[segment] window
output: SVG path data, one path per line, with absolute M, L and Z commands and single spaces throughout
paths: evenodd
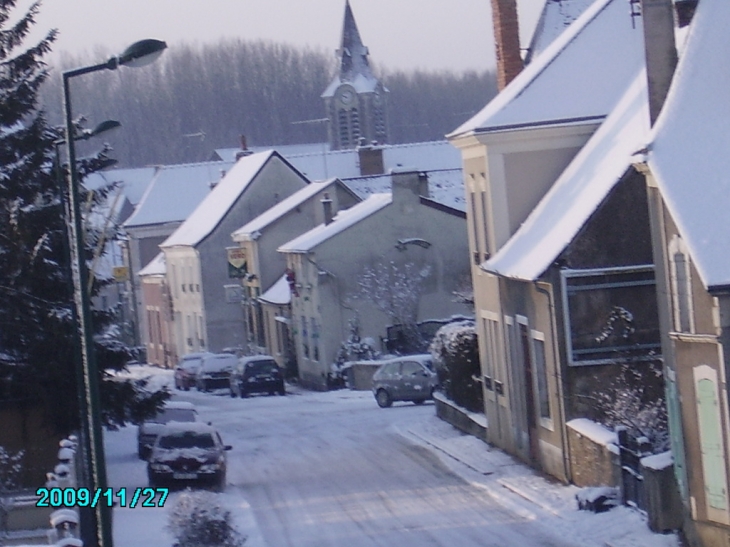
M 480 257 L 481 249 L 480 237 L 479 222 L 477 215 L 476 193 L 472 190 L 470 193 L 470 206 L 471 228 L 473 237 L 474 249 L 473 248 L 474 263 L 478 265 L 481 261 Z
M 682 238 L 675 235 L 670 242 L 668 247 L 671 299 L 674 329 L 676 332 L 694 333 L 691 285 L 690 262 L 686 247 Z
M 533 366 L 535 374 L 535 381 L 536 385 L 538 409 L 540 418 L 551 420 L 549 397 L 547 369 L 545 357 L 545 344 L 543 334 L 536 331 L 532 331 L 533 343 Z
M 661 352 L 659 322 L 656 295 L 656 286 L 653 265 L 583 270 L 561 269 L 565 332 L 569 366 L 576 366 L 611 363 L 620 360 L 625 362 L 657 359 Z
M 309 348 L 308 327 L 307 318 L 303 316 L 301 318 L 301 329 L 302 349 L 304 357 L 308 359 L 309 357 Z
M 422 375 L 423 369 L 419 363 L 411 361 L 407 361 L 402 364 L 402 375 L 405 377 Z
M 311 318 L 312 346 L 312 356 L 314 361 L 319 361 L 320 357 L 319 338 L 319 327 L 315 318 L 313 317 Z
M 488 259 L 489 253 L 488 247 L 489 245 L 487 222 L 488 215 L 487 212 L 487 193 L 483 189 L 480 193 L 481 200 L 482 214 L 482 228 L 484 239 L 484 250 L 483 248 L 485 262 Z

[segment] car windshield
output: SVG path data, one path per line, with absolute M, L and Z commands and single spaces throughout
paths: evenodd
M 246 364 L 246 370 L 248 374 L 267 374 L 275 372 L 277 366 L 275 362 L 271 361 L 258 361 Z
M 181 422 L 192 422 L 196 421 L 196 415 L 194 409 L 170 408 L 165 408 L 151 421 L 158 423 L 167 423 L 172 421 Z
M 214 439 L 210 433 L 199 433 L 187 431 L 163 436 L 159 439 L 159 447 L 165 449 L 178 449 L 201 448 L 207 449 L 215 446 Z
M 193 371 L 197 370 L 200 366 L 201 362 L 201 358 L 196 358 L 194 359 L 187 359 L 182 362 L 180 366 L 183 370 L 188 371 Z
M 232 368 L 236 361 L 236 357 L 232 355 L 228 355 L 215 358 L 207 359 L 203 362 L 202 369 L 207 372 L 219 371 Z

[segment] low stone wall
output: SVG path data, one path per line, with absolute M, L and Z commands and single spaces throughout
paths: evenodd
M 452 425 L 461 431 L 487 442 L 487 426 L 486 417 L 480 414 L 477 419 L 475 414 L 467 411 L 457 406 L 438 392 L 435 392 L 434 397 L 437 417 Z
M 353 362 L 346 370 L 346 377 L 347 387 L 352 390 L 361 390 L 368 391 L 372 389 L 372 377 L 382 363 L 378 361 Z
M 577 419 L 567 422 L 567 434 L 569 447 L 572 481 L 575 485 L 582 487 L 608 486 L 617 487 L 620 480 L 619 471 L 617 442 L 615 433 L 596 423 L 586 419 Z

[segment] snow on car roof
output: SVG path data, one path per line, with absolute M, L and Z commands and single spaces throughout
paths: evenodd
M 217 430 L 212 426 L 204 422 L 168 422 L 161 431 L 160 436 L 172 434 L 188 432 L 197 433 L 213 433 Z

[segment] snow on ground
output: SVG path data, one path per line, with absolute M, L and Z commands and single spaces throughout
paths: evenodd
M 415 445 L 435 455 L 448 470 L 514 517 L 512 528 L 534 526 L 544 532 L 544 545 L 578 545 L 592 547 L 678 547 L 675 535 L 659 535 L 649 532 L 643 516 L 623 506 L 602 514 L 577 511 L 575 496 L 579 489 L 549 480 L 502 452 L 473 437 L 461 433 L 435 416 L 433 405 L 416 406 L 397 403 L 391 410 L 376 407 L 371 393 L 345 390 L 326 392 L 310 392 L 288 385 L 288 397 L 255 397 L 245 400 L 230 398 L 224 389 L 215 393 L 175 392 L 175 399 L 194 402 L 204 420 L 211 420 L 222 433 L 224 442 L 234 446 L 228 457 L 228 485 L 221 501 L 232 513 L 239 530 L 249 538 L 245 547 L 280 547 L 265 541 L 262 526 L 271 534 L 271 522 L 261 522 L 262 518 L 278 519 L 284 514 L 282 508 L 311 500 L 297 491 L 296 476 L 299 472 L 281 468 L 285 462 L 307 457 L 307 450 L 322 443 L 327 451 L 341 450 L 342 457 L 348 457 L 358 450 L 356 432 L 385 424 L 385 428 L 407 445 Z M 174 542 L 166 529 L 167 511 L 180 493 L 171 492 L 165 508 L 115 508 L 114 513 L 114 539 L 116 547 L 137 547 L 141 545 L 170 546 Z M 105 434 L 109 484 L 115 488 L 147 487 L 145 464 L 136 457 L 136 426 Z M 135 366 L 127 374 L 137 378 L 151 376 L 153 385 L 171 385 L 172 372 L 151 367 Z M 314 493 L 314 503 L 342 496 L 367 496 L 366 489 L 350 493 L 337 491 L 337 485 L 327 484 Z M 326 538 L 328 528 L 338 525 L 311 522 L 311 539 L 295 536 L 297 544 L 317 545 L 320 533 Z M 279 487 L 284 497 L 272 505 L 254 508 L 252 496 L 275 492 Z M 301 532 L 301 522 L 293 518 L 274 526 L 293 526 L 293 533 Z M 345 418 L 346 429 L 334 430 L 334 415 Z M 344 449 L 333 444 L 345 430 Z M 426 493 L 428 484 L 417 489 L 401 491 L 405 497 L 409 491 Z M 313 510 L 301 506 L 298 510 L 307 517 Z M 293 447 L 301 446 L 300 456 L 290 454 Z M 327 515 L 337 508 L 327 505 Z M 294 417 L 305 417 L 304 425 Z M 410 504 L 407 497 L 399 502 Z M 314 474 L 323 472 L 312 467 Z M 361 450 L 374 450 L 371 445 Z M 462 523 L 454 523 L 457 531 Z M 365 524 L 372 525 L 372 516 Z

